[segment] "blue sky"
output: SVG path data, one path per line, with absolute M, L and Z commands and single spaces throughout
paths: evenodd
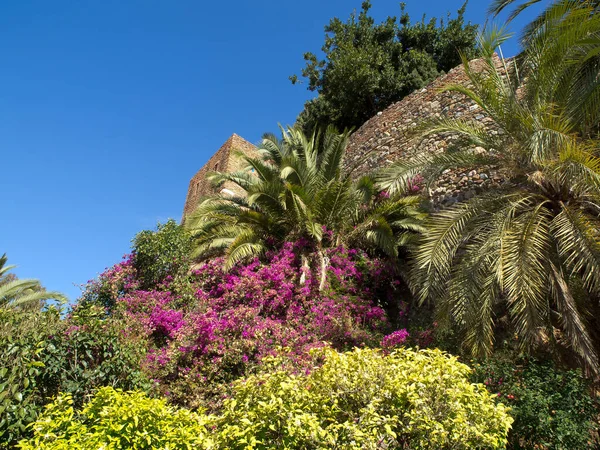
M 0 253 L 6 252 L 19 277 L 38 277 L 48 289 L 64 291 L 73 301 L 79 296 L 78 286 L 121 259 L 135 234 L 171 217 L 180 219 L 189 179 L 233 132 L 255 143 L 265 131 L 275 131 L 278 123 L 291 124 L 311 94 L 302 86 L 292 86 L 287 76 L 300 72 L 305 51 L 318 51 L 323 43 L 323 27 L 333 15 L 345 19 L 361 0 L 324 0 L 243 2 L 239 1 L 201 2 L 194 0 L 80 0 L 22 0 L 0 5 L 0 137 L 2 209 L 0 224 Z M 407 0 L 407 9 L 414 21 L 423 14 L 440 16 L 460 8 L 462 0 L 428 1 Z M 399 13 L 398 1 L 374 0 L 373 15 L 378 19 Z M 487 1 L 471 0 L 466 17 L 476 23 L 484 23 Z M 505 54 L 515 54 L 515 41 L 505 47 Z

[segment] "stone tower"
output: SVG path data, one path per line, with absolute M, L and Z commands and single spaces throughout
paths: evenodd
M 182 221 L 194 211 L 198 204 L 199 200 L 203 197 L 217 192 L 206 178 L 207 173 L 215 171 L 224 172 L 233 172 L 242 169 L 243 163 L 234 153 L 241 152 L 249 156 L 257 156 L 256 147 L 249 142 L 234 133 L 229 138 L 221 147 L 191 179 L 189 185 L 183 213 Z M 223 193 L 232 195 L 236 193 L 236 187 L 227 183 L 218 190 Z

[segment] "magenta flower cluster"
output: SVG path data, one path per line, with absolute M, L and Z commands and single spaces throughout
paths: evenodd
M 363 251 L 338 247 L 326 250 L 327 280 L 324 289 L 320 289 L 320 261 L 304 241 L 286 244 L 262 258 L 238 265 L 228 272 L 223 271 L 223 260 L 215 259 L 204 264 L 188 276 L 164 279 L 151 291 L 140 290 L 131 257 L 104 272 L 98 280 L 87 285 L 90 298 L 109 306 L 113 318 L 122 321 L 122 333 L 127 340 L 138 340 L 140 346 L 147 349 L 144 368 L 159 390 L 176 402 L 190 406 L 218 405 L 231 381 L 247 374 L 266 357 L 285 354 L 292 367 L 300 371 L 309 370 L 315 364 L 308 350 L 328 345 L 343 351 L 358 346 L 380 346 L 391 348 L 401 345 L 408 339 L 408 331 L 402 330 L 387 335 L 392 329 L 384 307 L 391 305 L 401 321 L 408 306 L 397 298 L 400 281 L 386 261 L 368 257 Z M 308 258 L 308 268 L 302 261 L 301 254 Z M 329 231 L 323 229 L 326 239 Z
M 124 269 L 114 270 L 111 274 L 120 276 L 118 286 L 122 293 L 117 301 L 117 311 L 125 321 L 124 333 L 144 340 L 149 349 L 145 365 L 152 378 L 174 396 L 173 382 L 185 379 L 188 387 L 190 378 L 205 386 L 218 380 L 223 382 L 244 375 L 253 364 L 260 364 L 263 358 L 285 352 L 300 369 L 309 363 L 308 350 L 326 345 L 341 349 L 367 345 L 378 345 L 389 326 L 384 308 L 375 301 L 375 292 L 394 286 L 383 262 L 369 258 L 360 251 L 337 248 L 328 250 L 328 282 L 325 289 L 319 290 L 318 261 L 312 261 L 310 271 L 302 267 L 300 255 L 307 250 L 303 242 L 285 244 L 282 249 L 269 253 L 262 262 L 257 259 L 226 272 L 222 271 L 223 261 L 217 258 L 200 267 L 186 282 L 187 296 L 170 280 L 155 291 L 136 290 L 135 277 L 123 278 L 120 274 Z
M 133 262 L 133 254 L 127 254 L 122 257 L 122 261 L 107 269 L 95 280 L 90 280 L 84 286 L 84 290 L 81 298 L 82 302 L 89 301 L 95 303 L 100 303 L 106 306 L 112 306 L 122 296 L 127 292 L 137 289 L 139 284 Z
M 381 343 L 381 346 L 386 349 L 390 349 L 404 345 L 409 337 L 409 333 L 406 329 L 402 329 L 394 332 L 384 337 Z

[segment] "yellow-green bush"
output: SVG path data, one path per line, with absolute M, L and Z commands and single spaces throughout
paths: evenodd
M 414 351 L 405 349 L 386 355 L 377 350 L 357 349 L 352 352 L 340 354 L 332 350 L 324 350 L 327 362 L 309 375 L 294 376 L 282 371 L 268 371 L 235 384 L 233 398 L 226 402 L 224 413 L 217 421 L 222 448 L 241 449 L 249 448 L 312 449 L 381 449 L 385 448 L 444 449 L 504 448 L 512 420 L 503 404 L 495 404 L 492 397 L 481 384 L 472 384 L 466 379 L 471 370 L 455 358 L 437 350 Z
M 125 393 L 109 388 L 102 388 L 80 414 L 74 413 L 70 396 L 60 396 L 34 425 L 34 439 L 20 444 L 22 450 L 111 449 L 375 449 L 495 449 L 504 447 L 512 420 L 503 404 L 496 404 L 482 384 L 470 384 L 467 377 L 471 370 L 455 358 L 437 350 L 414 351 L 403 349 L 387 355 L 378 350 L 358 349 L 348 353 L 338 353 L 330 349 L 321 349 L 315 357 L 326 362 L 308 374 L 294 375 L 279 369 L 283 361 L 275 359 L 267 363 L 263 372 L 233 384 L 233 397 L 226 400 L 220 416 L 208 416 L 168 407 L 163 400 L 150 399 L 142 393 Z
M 163 449 L 168 450 L 212 448 L 205 425 L 206 417 L 186 410 L 169 407 L 162 399 L 151 399 L 141 392 L 124 392 L 107 387 L 100 389 L 79 415 L 73 410 L 71 395 L 67 394 L 58 397 L 55 402 L 47 406 L 45 412 L 34 425 L 34 438 L 28 441 L 22 441 L 18 446 L 24 450 L 72 450 Z

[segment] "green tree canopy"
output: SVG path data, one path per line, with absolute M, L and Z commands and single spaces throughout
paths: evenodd
M 182 226 L 177 224 L 173 219 L 169 219 L 166 223 L 157 225 L 156 231 L 146 230 L 138 233 L 133 240 L 133 264 L 139 280 L 141 289 L 150 289 L 164 281 L 166 277 L 170 276 L 174 277 L 178 275 L 187 273 L 189 266 L 189 255 L 191 251 L 191 239 Z
M 447 16 L 446 20 L 430 19 L 412 23 L 403 3 L 400 18 L 390 17 L 378 25 L 369 14 L 371 2 L 365 1 L 359 14 L 353 13 L 345 23 L 336 17 L 325 27 L 324 60 L 309 52 L 305 54 L 306 65 L 300 74 L 307 79 L 309 90 L 318 92 L 318 97 L 308 102 L 298 118 L 298 123 L 307 133 L 331 123 L 340 129 L 358 127 L 373 115 L 431 81 L 442 72 L 446 72 L 460 63 L 459 51 L 471 56 L 475 48 L 477 25 L 465 24 L 464 17 L 466 2 L 454 18 Z M 299 77 L 295 75 L 290 78 L 293 84 L 299 81 Z

